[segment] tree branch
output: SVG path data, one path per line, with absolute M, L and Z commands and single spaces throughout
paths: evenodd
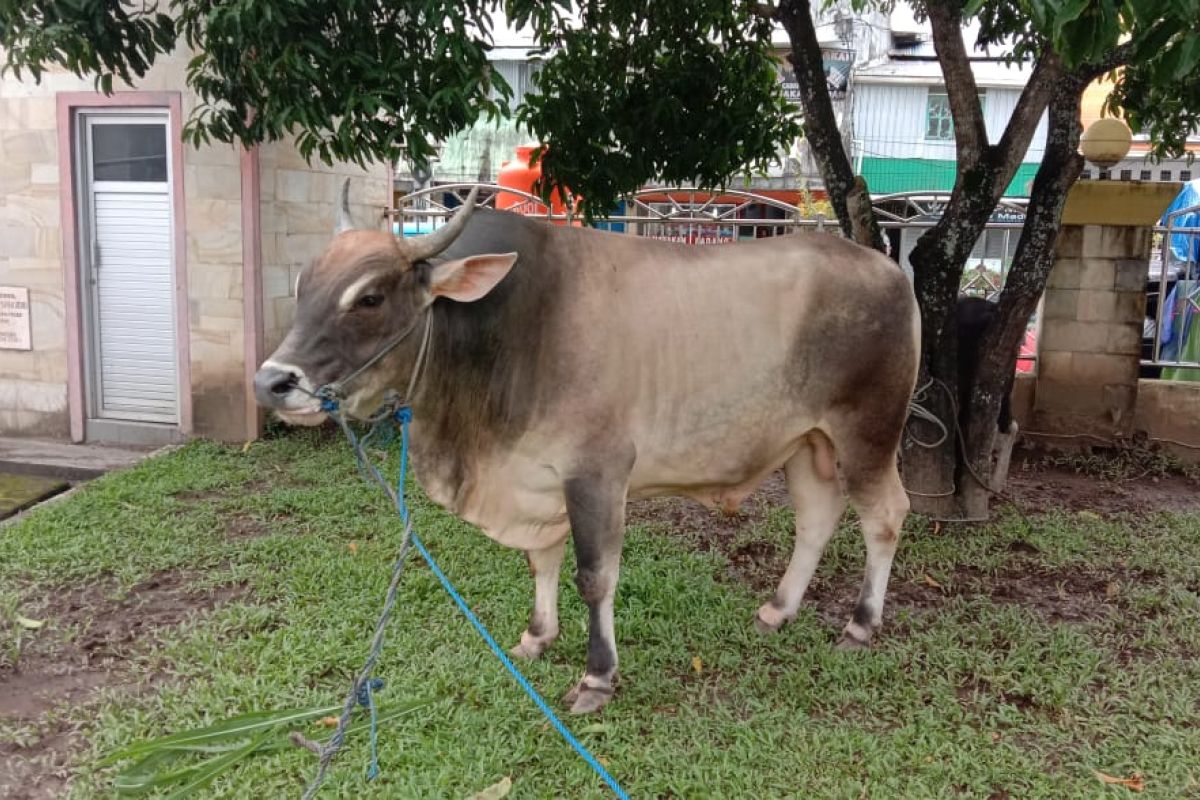
M 1135 51 L 1134 42 L 1130 40 L 1116 47 L 1103 59 L 1098 63 L 1081 68 L 1081 72 L 1088 82 L 1095 79 L 1112 70 L 1129 63 L 1132 59 Z
M 1048 52 L 1036 62 L 1029 80 L 1023 89 L 1009 121 L 995 150 L 997 167 L 1001 178 L 1000 185 L 1005 188 L 1024 158 L 1035 133 L 1042 115 L 1046 109 L 1054 92 L 1056 84 L 1062 76 L 1062 65 L 1060 59 L 1053 52 Z
M 861 198 L 855 194 L 856 185 L 854 171 L 844 146 L 829 93 L 809 0 L 780 0 L 776 10 L 776 17 L 788 34 L 791 45 L 789 58 L 796 75 L 803 111 L 805 135 L 809 143 L 843 233 L 848 237 L 882 251 L 883 239 L 867 196 L 866 211 L 862 209 Z
M 962 17 L 960 5 L 943 0 L 927 3 L 927 12 L 932 31 L 935 50 L 942 69 L 953 120 L 958 162 L 961 169 L 975 167 L 983 161 L 988 147 L 987 133 L 977 87 L 962 35 Z
M 759 2 L 754 4 L 751 9 L 752 14 L 761 18 L 773 21 L 777 19 L 777 10 L 773 4 L 769 2 Z

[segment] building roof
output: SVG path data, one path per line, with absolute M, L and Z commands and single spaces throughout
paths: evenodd
M 854 80 L 860 83 L 932 84 L 941 85 L 944 81 L 940 65 L 935 59 L 925 58 L 914 59 L 904 58 L 897 59 L 894 55 L 887 62 L 861 67 L 856 70 Z M 971 61 L 972 70 L 979 87 L 1018 88 L 1025 86 L 1031 72 L 1029 64 L 1009 64 L 998 59 L 980 60 Z

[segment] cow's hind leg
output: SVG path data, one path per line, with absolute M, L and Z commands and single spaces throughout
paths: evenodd
M 558 593 L 560 570 L 565 550 L 565 539 L 556 545 L 540 550 L 531 550 L 526 553 L 535 589 L 534 606 L 527 629 L 523 632 L 519 643 L 509 651 L 512 656 L 529 659 L 538 658 L 553 642 L 559 634 L 558 609 Z
M 813 432 L 806 437 L 801 447 L 785 465 L 786 479 L 796 512 L 796 528 L 793 554 L 773 598 L 758 610 L 755 621 L 756 627 L 763 633 L 774 632 L 794 617 L 823 552 L 846 506 L 837 478 L 832 446 L 823 433 Z
M 898 469 L 893 456 L 875 469 L 863 469 L 862 465 L 844 461 L 843 469 L 851 502 L 861 521 L 867 554 L 864 580 L 857 603 L 839 644 L 839 649 L 860 649 L 868 646 L 873 634 L 881 624 L 884 599 L 902 525 L 909 509 L 909 500 L 901 482 Z
M 608 702 L 614 692 L 618 661 L 614 629 L 614 602 L 624 535 L 624 513 L 627 490 L 627 476 L 614 477 L 600 474 L 570 479 L 565 483 L 565 497 L 577 562 L 576 585 L 589 611 L 587 660 L 585 675 L 564 699 L 574 714 L 596 711 Z

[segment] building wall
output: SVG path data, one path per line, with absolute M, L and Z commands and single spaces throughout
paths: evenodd
M 8 386 L 15 382 L 21 399 L 0 398 L 5 407 L 0 418 L 0 433 L 68 436 L 66 327 L 63 252 L 59 163 L 72 155 L 60 152 L 56 116 L 57 92 L 93 92 L 93 84 L 62 71 L 50 71 L 39 84 L 6 76 L 2 85 L 3 179 L 0 198 L 0 283 L 31 287 L 35 349 L 29 352 L 0 351 L 0 376 Z M 239 149 L 225 145 L 211 145 L 197 149 L 185 145 L 182 168 L 175 164 L 176 180 L 183 179 L 188 287 L 188 318 L 194 429 L 197 434 L 225 437 L 243 425 L 237 393 L 241 391 L 243 340 Z M 185 56 L 161 62 L 136 87 L 141 91 L 177 91 L 184 86 Z M 196 102 L 187 91 L 181 93 L 183 118 L 188 116 Z
M 0 350 L 0 433 L 23 432 L 33 435 L 66 437 L 69 430 L 67 391 L 67 338 L 61 262 L 61 234 L 59 224 L 58 165 L 55 101 L 52 92 L 31 98 L 8 78 L 0 83 L 0 285 L 28 287 L 30 296 L 33 351 Z
M 0 285 L 29 287 L 34 346 L 31 352 L 0 350 L 0 435 L 26 435 L 67 438 L 71 433 L 68 397 L 68 336 L 61 198 L 59 163 L 72 155 L 58 150 L 57 93 L 93 91 L 93 83 L 56 70 L 43 76 L 41 85 L 7 76 L 0 81 Z M 237 146 L 215 144 L 197 148 L 184 144 L 182 169 L 176 164 L 176 179 L 183 181 L 191 393 L 194 434 L 239 441 L 253 430 L 253 405 L 247 382 L 256 348 L 246 337 L 246 298 L 243 292 L 243 151 Z M 318 168 L 310 171 L 289 143 L 262 147 L 261 216 L 265 293 L 263 309 L 269 342 L 291 323 L 288 307 L 294 274 L 318 252 L 332 232 L 334 199 L 339 173 L 362 174 L 357 168 Z M 176 92 L 185 87 L 185 55 L 159 64 L 138 85 L 138 90 Z M 369 185 L 358 182 L 352 187 L 352 198 L 372 197 L 373 209 L 357 208 L 364 225 L 372 216 L 375 223 L 386 200 L 386 173 L 382 167 L 372 171 Z M 196 101 L 185 89 L 180 93 L 185 121 Z
M 316 162 L 309 167 L 292 143 L 263 144 L 259 149 L 260 196 L 262 228 L 262 272 L 264 355 L 268 355 L 282 341 L 293 321 L 295 304 L 294 291 L 298 275 L 328 244 L 334 232 L 338 196 L 344 178 L 350 177 L 350 208 L 356 227 L 385 229 L 389 186 L 386 166 L 378 165 L 365 170 L 351 164 L 337 164 L 332 167 Z
M 855 84 L 853 135 L 855 157 L 861 157 L 861 171 L 873 193 L 888 193 L 908 191 L 950 191 L 957 173 L 956 149 L 953 141 L 932 141 L 925 138 L 928 93 L 943 87 L 917 84 L 859 82 Z M 987 88 L 984 109 L 985 120 L 990 142 L 998 142 L 1013 112 L 1020 94 L 1020 89 Z M 1006 193 L 1010 196 L 1028 196 L 1032 178 L 1043 155 L 1047 122 L 1043 115 L 1021 167 Z

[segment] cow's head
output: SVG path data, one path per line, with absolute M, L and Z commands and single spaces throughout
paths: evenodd
M 517 258 L 517 253 L 470 256 L 433 265 L 427 261 L 445 250 L 463 230 L 473 210 L 476 192 L 472 192 L 463 208 L 443 227 L 428 235 L 402 240 L 385 231 L 354 229 L 350 222 L 347 179 L 341 192 L 336 233 L 330 244 L 300 275 L 296 284 L 296 313 L 293 327 L 277 350 L 262 364 L 255 378 L 256 400 L 291 424 L 318 424 L 326 417 L 313 393 L 321 386 L 342 381 L 406 331 L 413 332 L 389 353 L 343 388 L 342 407 L 352 417 L 363 418 L 376 410 L 388 388 L 403 391 L 415 364 L 421 337 L 423 314 L 438 297 L 467 303 L 485 296 L 508 272 Z

